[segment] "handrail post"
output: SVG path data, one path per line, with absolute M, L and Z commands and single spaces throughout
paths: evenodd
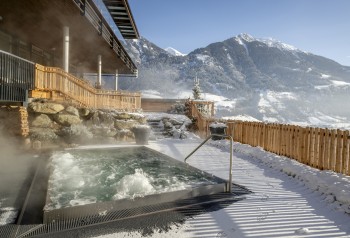
M 229 181 L 226 188 L 226 192 L 228 190 L 229 193 L 232 193 L 232 171 L 233 155 L 232 157 L 233 151 L 233 140 L 232 136 L 228 135 L 214 134 L 212 134 L 209 136 L 198 146 L 187 156 L 185 157 L 184 161 L 186 164 L 186 160 L 191 156 L 201 147 L 210 139 L 214 136 L 216 136 L 224 138 L 229 138 L 230 140 L 230 156 Z

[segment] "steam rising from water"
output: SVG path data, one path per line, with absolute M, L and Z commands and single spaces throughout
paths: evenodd
M 16 220 L 19 210 L 23 202 L 23 201 L 20 199 L 24 197 L 22 189 L 26 179 L 30 173 L 30 170 L 34 161 L 32 156 L 23 154 L 19 148 L 20 146 L 20 142 L 16 140 L 5 135 L 0 127 L 0 225 L 12 223 Z

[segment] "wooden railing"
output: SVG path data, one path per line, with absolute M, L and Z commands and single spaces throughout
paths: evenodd
M 198 128 L 198 133 L 200 137 L 204 138 L 208 137 L 209 134 L 210 136 L 209 126 L 212 122 L 217 121 L 219 120 L 214 118 L 213 119 L 214 113 L 214 103 L 210 101 L 198 101 L 190 100 L 186 102 L 188 110 L 189 110 L 188 115 L 196 120 L 196 125 Z M 207 113 L 203 113 L 204 110 Z
M 110 90 L 102 90 L 96 89 L 87 82 L 70 74 L 59 68 L 41 66 L 37 64 L 36 68 L 35 91 L 50 92 L 49 97 L 53 100 L 60 97 L 67 97 L 77 102 L 82 105 L 90 108 L 109 109 L 115 109 L 136 110 L 141 108 L 141 94 L 137 92 L 114 91 Z
M 227 128 L 227 134 L 232 136 L 234 141 L 260 147 L 267 151 L 288 157 L 296 160 L 299 162 L 321 170 L 331 170 L 343 174 L 350 175 L 349 142 L 349 130 L 305 127 L 293 125 L 276 124 L 259 122 L 231 121 L 225 121 Z M 200 137 L 209 135 L 209 125 L 214 121 L 219 121 L 212 118 L 205 117 L 193 108 L 191 114 L 197 119 L 197 123 Z

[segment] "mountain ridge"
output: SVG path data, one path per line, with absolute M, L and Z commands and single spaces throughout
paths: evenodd
M 259 120 L 266 120 L 266 118 L 274 118 L 278 121 L 311 121 L 308 114 L 316 115 L 320 114 L 327 115 L 326 108 L 338 118 L 346 120 L 350 115 L 342 110 L 334 111 L 334 105 L 322 105 L 329 101 L 333 101 L 336 106 L 350 93 L 350 67 L 341 65 L 333 60 L 304 51 L 292 46 L 274 39 L 258 39 L 246 34 L 241 34 L 219 42 L 215 42 L 205 47 L 196 49 L 184 56 L 174 56 L 143 37 L 139 40 L 127 41 L 125 46 L 139 68 L 139 79 L 125 80 L 122 85 L 125 90 L 154 90 L 159 92 L 162 97 L 177 97 L 185 91 L 190 92 L 193 86 L 193 81 L 197 76 L 200 80 L 200 85 L 204 93 L 223 96 L 232 101 L 231 108 L 218 106 L 219 114 L 225 115 L 238 113 L 250 115 Z M 272 94 L 268 92 L 277 92 L 279 96 L 284 95 L 293 95 L 292 97 L 280 98 L 279 105 L 261 106 Z M 346 105 L 344 109 L 350 111 L 350 107 Z M 299 110 L 295 104 L 301 105 Z M 293 112 L 287 111 L 293 107 Z M 339 100 L 333 95 L 339 96 Z M 313 103 L 318 101 L 320 105 Z

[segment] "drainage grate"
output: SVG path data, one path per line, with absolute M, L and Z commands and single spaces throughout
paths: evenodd
M 23 237 L 46 237 L 49 233 L 51 237 L 84 237 L 86 232 L 97 235 L 101 235 L 101 232 L 139 231 L 143 234 L 152 233 L 155 229 L 166 231 L 173 224 L 181 224 L 189 217 L 204 213 L 221 209 L 244 198 L 240 195 L 251 193 L 243 187 L 233 184 L 233 194 L 221 193 L 197 197 L 159 204 L 108 212 L 101 214 L 66 220 L 58 221 L 46 224 L 30 225 L 14 225 L 0 226 L 0 237 L 12 237 L 16 238 Z

